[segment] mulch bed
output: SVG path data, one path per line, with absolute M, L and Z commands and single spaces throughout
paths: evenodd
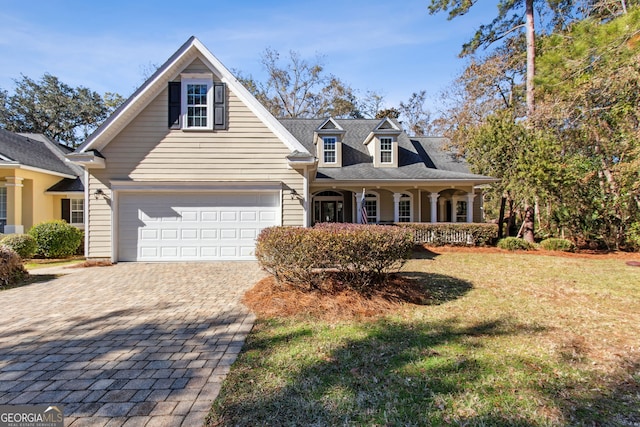
M 429 295 L 421 284 L 414 280 L 394 275 L 383 284 L 376 287 L 365 293 L 344 287 L 339 283 L 330 283 L 321 290 L 308 290 L 284 283 L 279 283 L 271 276 L 263 279 L 245 294 L 243 303 L 259 317 L 264 318 L 282 317 L 305 318 L 314 318 L 330 321 L 375 318 L 395 312 L 405 304 L 414 304 L 421 305 L 428 304 L 431 299 Z

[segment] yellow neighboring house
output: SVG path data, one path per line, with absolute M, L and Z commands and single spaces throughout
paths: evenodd
M 0 129 L 0 232 L 4 234 L 25 233 L 35 224 L 48 220 L 63 219 L 80 228 L 84 228 L 84 188 L 81 178 L 83 170 L 65 160 L 65 155 L 71 151 L 40 134 L 18 134 Z

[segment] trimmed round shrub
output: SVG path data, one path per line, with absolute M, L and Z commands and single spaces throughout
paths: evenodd
M 513 237 L 507 237 L 498 241 L 497 248 L 503 249 L 511 251 L 522 250 L 531 250 L 535 248 L 535 246 L 521 238 Z
M 413 235 L 411 231 L 400 227 L 371 225 L 343 224 L 319 224 L 312 228 L 288 227 L 271 227 L 264 229 L 258 237 L 256 247 L 256 256 L 262 267 L 270 273 L 278 280 L 318 290 L 327 279 L 338 279 L 348 287 L 362 289 L 381 282 L 385 274 L 399 269 L 408 258 L 413 247 Z
M 0 287 L 5 287 L 14 285 L 28 277 L 28 273 L 24 267 L 21 258 L 14 250 L 7 246 L 0 245 Z
M 575 245 L 570 241 L 566 239 L 558 238 L 549 238 L 540 242 L 540 247 L 545 250 L 554 251 L 570 252 L 575 249 Z
M 32 258 L 36 251 L 37 245 L 35 239 L 31 235 L 25 234 L 13 234 L 6 236 L 0 240 L 0 244 L 11 248 L 23 259 Z
M 62 220 L 54 220 L 45 222 L 35 225 L 29 230 L 29 234 L 35 239 L 37 245 L 36 254 L 46 258 L 64 258 L 69 257 L 75 254 L 78 247 L 81 243 L 83 234 L 82 231 Z

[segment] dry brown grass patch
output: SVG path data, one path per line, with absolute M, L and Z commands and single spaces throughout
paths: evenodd
M 245 294 L 243 303 L 259 317 L 265 318 L 284 317 L 310 317 L 330 321 L 375 318 L 395 312 L 406 304 L 421 305 L 428 304 L 431 299 L 430 295 L 418 281 L 392 274 L 382 285 L 377 286 L 366 293 L 351 289 L 338 282 L 331 282 L 319 290 L 304 290 L 286 283 L 278 283 L 272 275 L 263 279 Z

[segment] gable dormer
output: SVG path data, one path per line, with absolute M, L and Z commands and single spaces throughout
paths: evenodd
M 384 118 L 372 131 L 365 140 L 364 143 L 373 159 L 374 167 L 398 167 L 398 138 L 402 131 L 398 125 L 388 118 Z
M 328 117 L 315 131 L 314 140 L 317 156 L 319 160 L 318 167 L 342 167 L 342 139 L 345 131 L 332 117 Z

